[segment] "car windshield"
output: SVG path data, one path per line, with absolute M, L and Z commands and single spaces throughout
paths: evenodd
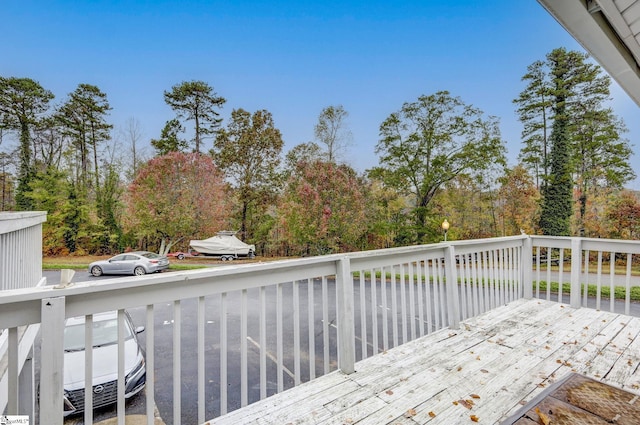
M 117 328 L 117 319 L 93 321 L 93 348 L 113 344 L 117 344 L 118 335 Z M 85 323 L 80 323 L 75 325 L 66 326 L 64 332 L 64 351 L 80 351 L 85 349 Z M 132 337 L 130 327 L 125 324 L 124 329 L 126 340 Z
M 147 258 L 150 259 L 155 259 L 160 258 L 160 255 L 156 254 L 157 253 L 147 252 L 149 253 L 145 253 L 141 254 L 142 256 Z

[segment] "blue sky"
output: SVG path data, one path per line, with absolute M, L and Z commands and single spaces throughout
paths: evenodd
M 129 119 L 137 120 L 145 142 L 158 137 L 165 122 L 175 114 L 164 102 L 162 93 L 181 81 L 204 80 L 228 101 L 221 112 L 226 121 L 234 108 L 270 110 L 288 148 L 313 139 L 313 128 L 323 107 L 342 104 L 349 114 L 348 124 L 354 139 L 345 159 L 360 171 L 377 165 L 378 159 L 374 152 L 380 123 L 405 103 L 443 89 L 500 119 L 502 135 L 507 144 L 509 163 L 515 165 L 520 147 L 521 126 L 515 114 L 512 101 L 524 87 L 521 78 L 527 66 L 556 47 L 583 50 L 535 0 L 437 1 L 251 1 L 91 1 L 3 0 L 0 9 L 0 76 L 30 77 L 55 94 L 59 103 L 81 83 L 94 84 L 107 94 L 112 109 L 109 121 L 118 129 L 124 129 Z M 638 108 L 618 86 L 613 85 L 613 108 L 631 130 L 626 135 L 633 145 L 632 167 L 640 174 L 637 139 L 640 135 Z M 638 179 L 627 186 L 640 190 Z

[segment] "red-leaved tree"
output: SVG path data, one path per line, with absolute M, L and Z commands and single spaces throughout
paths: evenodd
M 351 251 L 359 249 L 367 230 L 366 215 L 366 202 L 363 190 L 365 184 L 349 166 L 322 161 L 298 162 L 295 171 L 288 182 L 279 211 L 280 227 L 288 244 L 304 253 L 313 255 L 326 253 Z
M 172 152 L 152 159 L 141 169 L 129 187 L 126 198 L 128 212 L 125 223 L 126 229 L 134 232 L 142 245 L 157 247 L 159 252 L 163 254 L 169 251 L 173 245 L 183 240 L 197 239 L 210 236 L 216 232 L 225 228 L 230 211 L 226 184 L 221 173 L 214 164 L 211 157 L 198 153 Z

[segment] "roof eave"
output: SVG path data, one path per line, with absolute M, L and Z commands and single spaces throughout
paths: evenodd
M 618 30 L 613 27 L 608 19 L 595 2 L 587 2 L 594 7 L 589 11 L 586 0 L 538 0 L 541 5 L 559 22 L 632 98 L 639 107 L 640 105 L 640 66 L 630 51 L 629 47 L 622 41 L 622 37 Z

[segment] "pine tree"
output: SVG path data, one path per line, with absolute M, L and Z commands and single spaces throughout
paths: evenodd
M 537 179 L 542 178 L 540 186 L 542 196 L 540 224 L 543 233 L 551 235 L 571 235 L 571 220 L 575 193 L 580 206 L 575 232 L 583 233 L 587 201 L 588 197 L 598 193 L 601 188 L 621 188 L 623 183 L 635 177 L 629 163 L 631 152 L 627 141 L 620 137 L 625 130 L 624 125 L 605 104 L 609 99 L 610 80 L 602 71 L 600 67 L 590 62 L 587 54 L 558 48 L 548 54 L 545 61 L 535 61 L 522 79 L 529 82 L 526 88 L 514 102 L 519 106 L 517 111 L 524 128 L 522 135 L 524 146 L 519 157 Z
M 217 95 L 213 88 L 205 82 L 199 81 L 186 81 L 172 87 L 172 91 L 164 91 L 164 97 L 165 101 L 177 114 L 178 118 L 194 121 L 194 152 L 200 152 L 203 139 L 206 135 L 213 135 L 219 127 L 222 121 L 217 110 L 221 108 L 226 101 L 223 97 Z
M 569 121 L 567 106 L 567 102 L 574 84 L 572 77 L 575 71 L 573 67 L 574 63 L 564 49 L 556 49 L 548 56 L 553 80 L 553 123 L 551 133 L 550 172 L 542 191 L 542 205 L 540 221 L 540 226 L 544 234 L 558 236 L 570 236 L 570 221 L 572 214 L 572 193 L 573 183 L 570 166 Z
M 48 110 L 50 101 L 55 97 L 50 91 L 46 90 L 37 82 L 28 78 L 17 78 L 13 77 L 7 78 L 0 77 L 0 127 L 19 132 L 19 163 L 18 184 L 15 196 L 16 207 L 21 210 L 33 210 L 33 204 L 27 194 L 30 182 L 34 179 L 36 171 L 33 165 L 32 138 L 32 131 L 40 116 Z

